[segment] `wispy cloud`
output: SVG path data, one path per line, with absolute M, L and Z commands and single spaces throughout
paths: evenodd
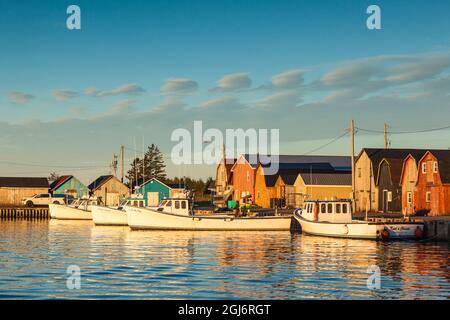
M 198 83 L 195 81 L 191 79 L 183 78 L 172 78 L 174 79 L 169 79 L 164 82 L 161 88 L 161 92 L 164 94 L 168 95 L 175 94 L 191 94 L 197 91 L 198 89 Z
M 127 95 L 136 96 L 144 94 L 147 91 L 139 85 L 137 84 L 126 84 L 119 87 L 113 89 L 109 91 L 101 91 L 94 87 L 90 87 L 85 90 L 85 94 L 90 96 L 99 97 L 112 96 L 123 95 L 121 94 Z
M 251 87 L 252 81 L 250 77 L 249 77 L 247 73 L 235 73 L 233 74 L 229 74 L 224 76 L 217 81 L 217 86 L 212 90 L 219 92 L 229 92 L 242 90 L 247 89 Z
M 29 103 L 31 99 L 36 98 L 32 95 L 27 93 L 17 91 L 13 91 L 8 93 L 8 97 L 10 102 L 14 104 L 25 104 Z
M 70 90 L 54 90 L 52 93 L 53 97 L 58 100 L 61 101 L 65 101 L 72 98 L 77 97 L 79 94 L 77 92 Z

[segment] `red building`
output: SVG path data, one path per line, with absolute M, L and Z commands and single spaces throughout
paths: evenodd
M 432 216 L 446 215 L 450 214 L 450 150 L 435 150 L 433 151 L 428 151 L 420 160 L 418 164 L 417 195 L 414 204 L 417 210 L 426 209 L 424 210 L 429 210 L 429 215 Z
M 258 165 L 257 159 L 253 159 L 253 157 L 246 155 L 242 155 L 238 159 L 234 165 L 231 170 L 232 174 L 233 195 L 233 199 L 238 201 L 241 203 L 253 203 L 255 198 L 254 192 L 255 176 L 256 169 Z

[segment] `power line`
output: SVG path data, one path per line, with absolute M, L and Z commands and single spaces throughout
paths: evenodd
M 15 165 L 18 166 L 38 167 L 54 168 L 73 169 L 87 169 L 104 168 L 109 166 L 72 166 L 52 165 L 45 164 L 29 163 L 15 162 L 9 161 L 0 161 L 1 164 Z
M 394 135 L 407 134 L 423 133 L 432 132 L 446 130 L 450 129 L 450 126 L 443 126 L 445 127 L 440 127 L 436 128 L 426 129 L 411 131 L 387 131 L 387 135 L 388 134 Z M 361 131 L 370 133 L 385 134 L 384 130 L 379 130 L 367 129 L 358 127 L 357 129 Z
M 348 132 L 344 132 L 344 133 L 334 138 L 330 141 L 318 147 L 303 154 L 304 155 L 308 155 L 315 152 L 320 150 L 328 146 L 342 138 L 348 134 Z

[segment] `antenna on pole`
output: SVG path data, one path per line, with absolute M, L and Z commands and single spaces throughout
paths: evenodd
M 388 139 L 388 131 L 387 131 L 389 127 L 388 124 L 385 123 L 384 126 L 384 148 L 387 149 L 389 148 L 390 141 L 389 143 Z
M 351 139 L 351 155 L 352 185 L 352 203 L 353 213 L 355 210 L 355 154 L 355 122 L 352 118 L 350 125 L 349 131 Z
M 123 184 L 124 180 L 124 146 L 122 145 L 120 149 L 121 151 L 121 181 Z

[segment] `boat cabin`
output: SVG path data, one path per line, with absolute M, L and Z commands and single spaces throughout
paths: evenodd
M 189 199 L 177 198 L 169 198 L 161 201 L 157 209 L 157 211 L 162 211 L 162 212 L 175 214 L 188 216 L 191 215 L 191 210 L 192 208 L 191 203 L 192 203 Z
M 307 200 L 304 204 L 302 211 L 302 216 L 306 219 L 317 222 L 344 223 L 350 223 L 352 220 L 351 205 L 351 201 L 347 200 L 334 200 L 330 201 L 324 200 L 320 200 L 316 201 L 312 200 Z

